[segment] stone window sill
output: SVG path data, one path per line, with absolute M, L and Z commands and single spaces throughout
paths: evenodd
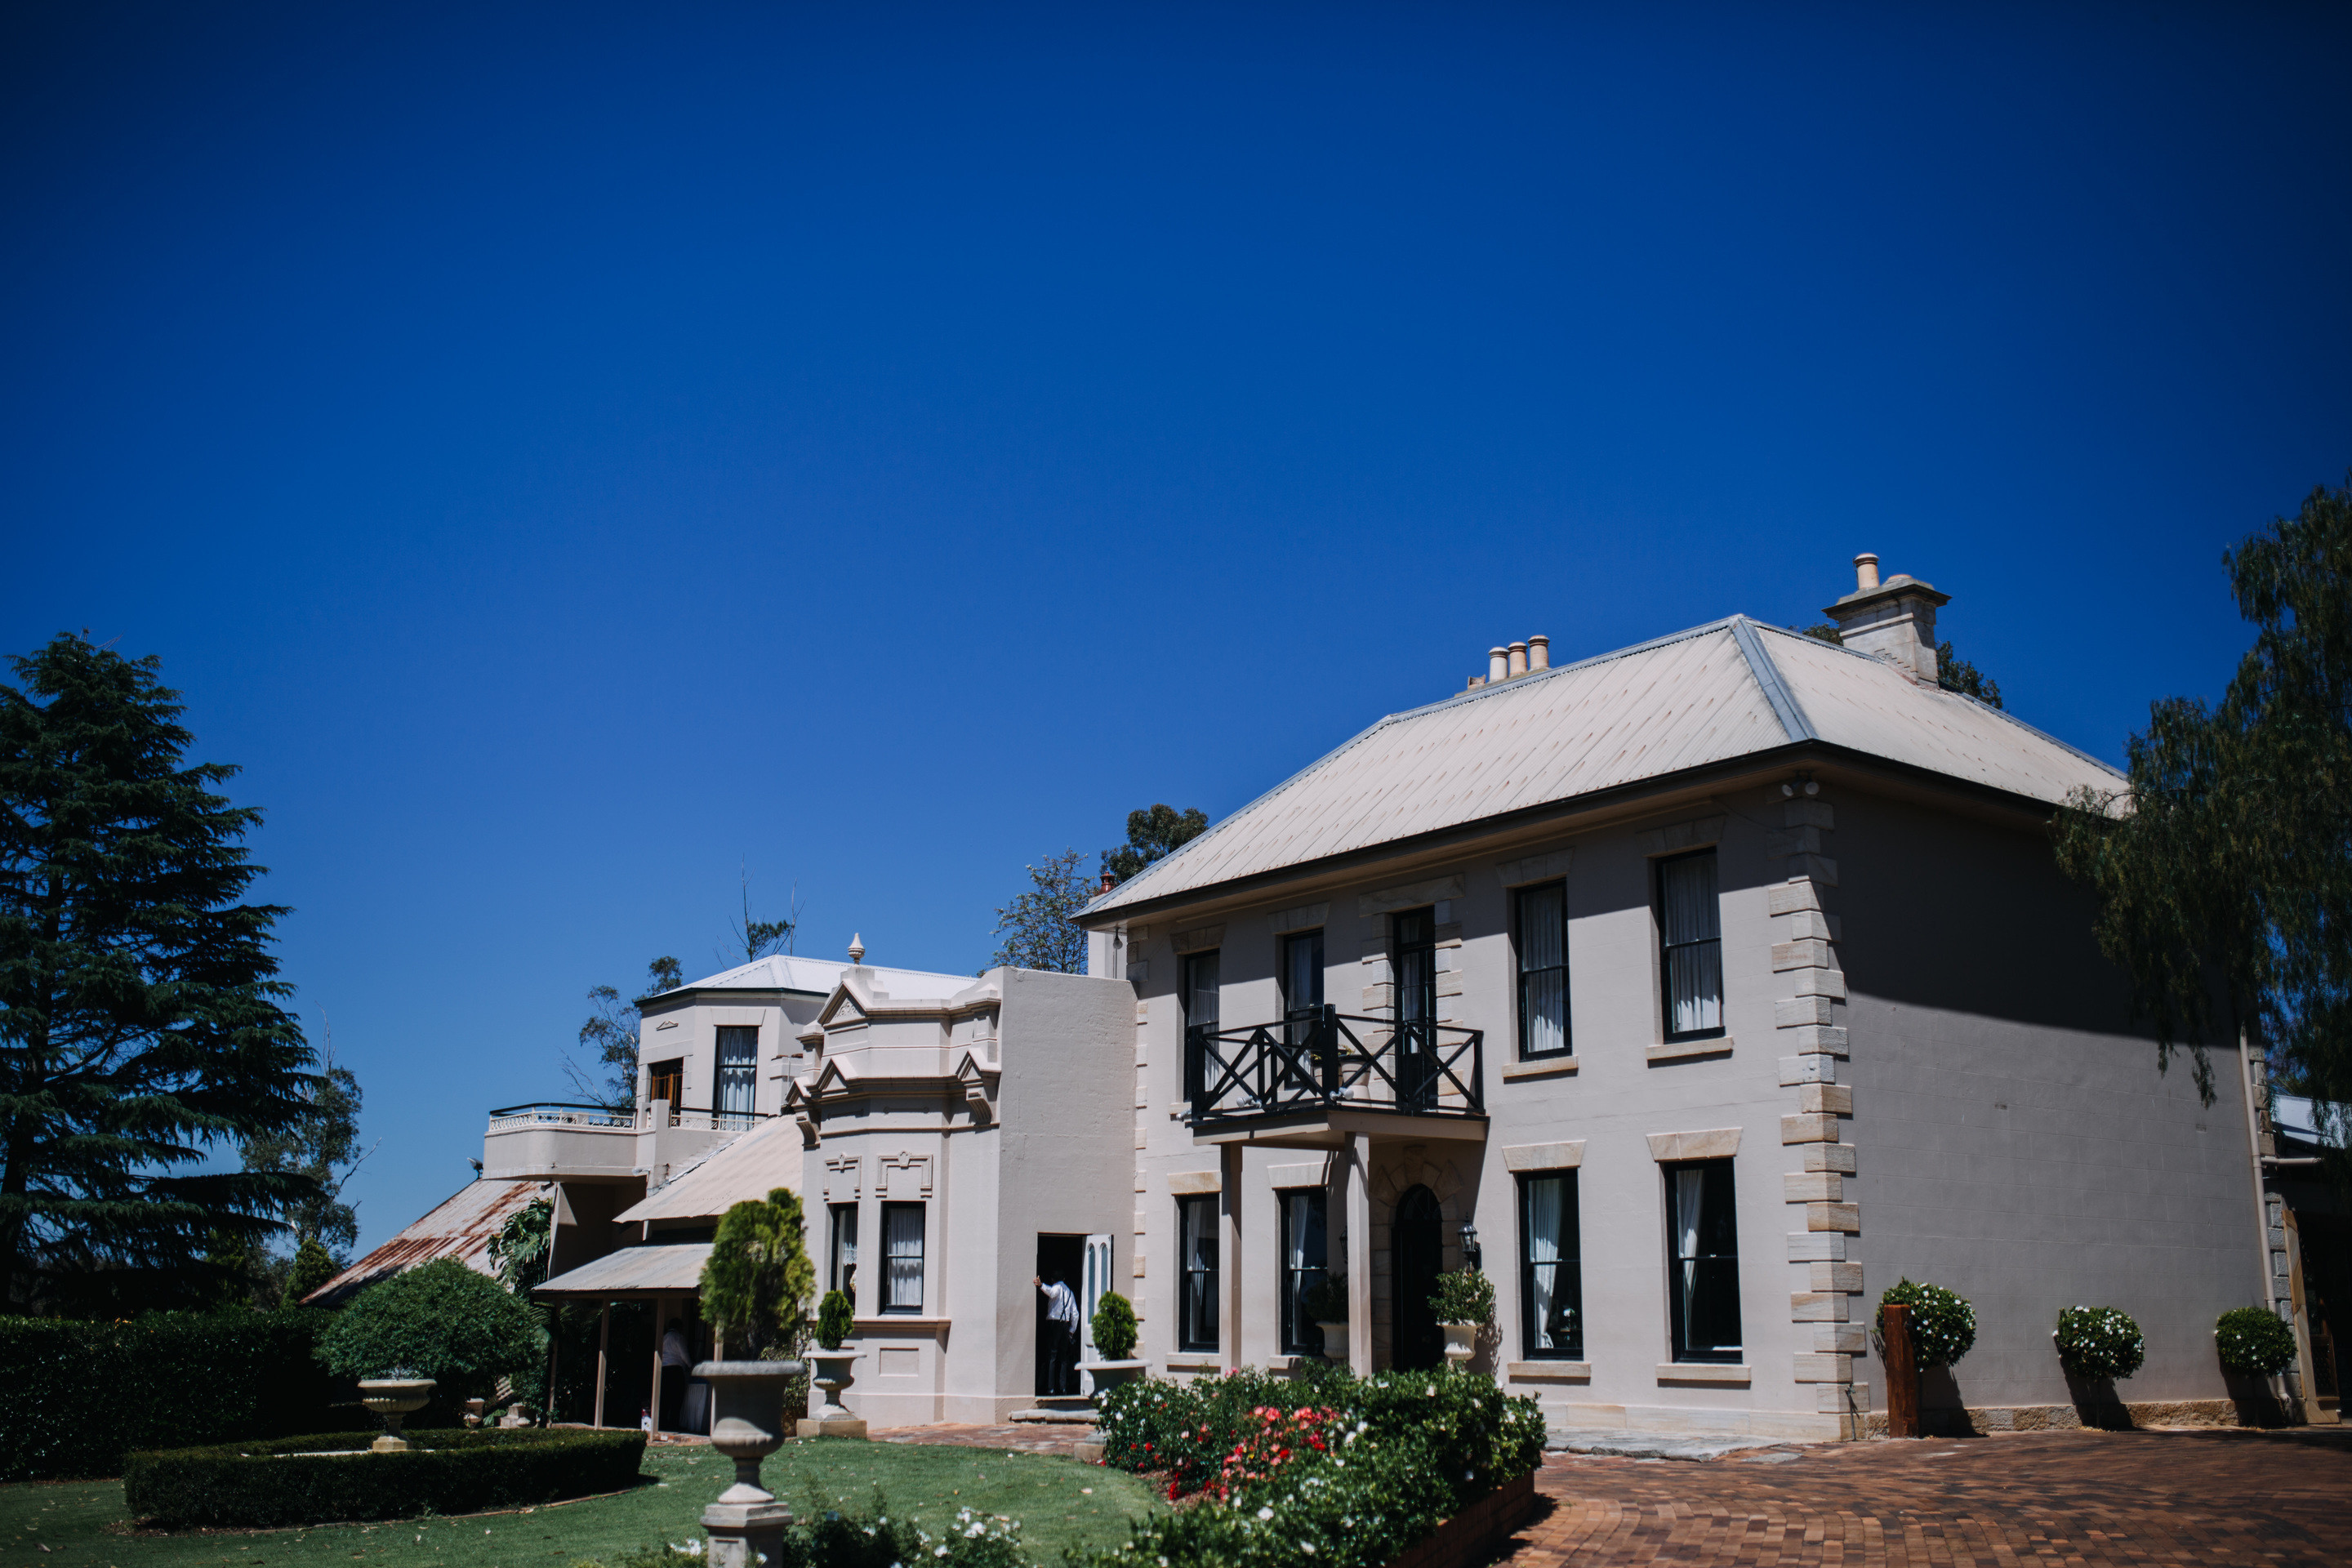
M 1691 1363 L 1659 1364 L 1656 1369 L 1656 1380 L 1660 1384 L 1702 1384 L 1748 1386 L 1751 1381 L 1750 1369 L 1747 1364 Z
M 1512 1381 L 1589 1382 L 1592 1373 L 1590 1362 L 1555 1360 L 1507 1363 L 1505 1370 L 1507 1378 Z
M 1651 1064 L 1719 1056 L 1728 1056 L 1733 1050 L 1734 1041 L 1729 1036 L 1650 1046 L 1646 1050 L 1646 1058 Z
M 1221 1359 L 1213 1355 L 1181 1355 L 1169 1358 L 1165 1363 L 1165 1370 L 1171 1373 L 1220 1373 L 1223 1369 Z
M 1500 1077 L 1506 1080 L 1571 1075 L 1579 1071 L 1579 1058 L 1573 1055 L 1507 1062 L 1500 1068 Z

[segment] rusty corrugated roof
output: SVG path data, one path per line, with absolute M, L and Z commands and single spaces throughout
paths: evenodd
M 454 1258 L 486 1276 L 493 1273 L 488 1248 L 510 1215 L 547 1191 L 547 1184 L 536 1181 L 476 1180 L 304 1298 L 306 1306 L 336 1306 L 376 1281 L 437 1258 Z

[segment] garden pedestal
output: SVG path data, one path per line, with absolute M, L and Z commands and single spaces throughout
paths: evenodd
M 866 1424 L 841 1405 L 838 1394 L 854 1381 L 851 1368 L 863 1353 L 846 1349 L 838 1351 L 819 1350 L 809 1353 L 809 1361 L 813 1363 L 812 1383 L 822 1394 L 822 1403 L 796 1426 L 796 1435 L 801 1437 L 835 1436 L 863 1439 L 868 1436 Z
M 787 1506 L 772 1499 L 765 1502 L 713 1503 L 705 1508 L 700 1520 L 708 1538 L 704 1568 L 755 1568 L 782 1562 L 783 1531 L 793 1519 Z
M 1474 1323 L 1448 1323 L 1440 1325 L 1445 1340 L 1444 1353 L 1445 1360 L 1457 1370 L 1465 1370 L 1476 1354 L 1475 1341 L 1480 1325 Z
M 782 1444 L 782 1395 L 784 1384 L 803 1372 L 802 1363 L 787 1362 L 713 1362 L 696 1364 L 691 1374 L 705 1379 L 713 1390 L 716 1414 L 710 1445 L 735 1463 L 735 1480 L 700 1516 L 708 1539 L 706 1568 L 760 1568 L 763 1560 L 772 1564 L 781 1563 L 782 1532 L 791 1521 L 790 1510 L 764 1489 L 760 1473 L 761 1461 Z
M 362 1379 L 358 1384 L 363 1406 L 382 1418 L 386 1431 L 371 1444 L 373 1453 L 405 1452 L 409 1446 L 400 1433 L 404 1415 L 424 1408 L 436 1384 L 436 1379 Z

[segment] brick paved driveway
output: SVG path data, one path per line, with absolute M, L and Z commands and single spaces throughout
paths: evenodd
M 2269 1434 L 2233 1431 L 2018 1434 L 1959 1440 L 1833 1445 L 1696 1463 L 1550 1456 L 1537 1479 L 1549 1509 L 1519 1532 L 1509 1568 L 1600 1568 L 1621 1563 L 1895 1565 L 2039 1563 L 2346 1564 L 2352 1562 L 2352 1428 Z

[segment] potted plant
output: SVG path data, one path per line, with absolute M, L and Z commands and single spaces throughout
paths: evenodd
M 1448 1361 L 1460 1368 L 1475 1356 L 1477 1333 L 1491 1319 L 1496 1302 L 1493 1282 L 1475 1268 L 1467 1268 L 1441 1274 L 1429 1303 L 1446 1338 L 1444 1354 Z
M 814 1367 L 811 1381 L 822 1393 L 822 1401 L 798 1426 L 799 1436 L 843 1436 L 861 1437 L 866 1436 L 866 1426 L 840 1403 L 840 1392 L 854 1381 L 852 1367 L 862 1352 L 843 1346 L 854 1328 L 854 1309 L 850 1299 L 843 1290 L 828 1290 L 819 1307 L 816 1332 L 819 1349 L 809 1356 Z
M 1321 1330 L 1326 1360 L 1343 1363 L 1349 1360 L 1348 1327 L 1349 1296 L 1345 1273 L 1330 1272 L 1301 1293 L 1300 1308 Z
M 1139 1322 L 1129 1300 L 1114 1290 L 1104 1293 L 1090 1321 L 1097 1360 L 1083 1363 L 1080 1370 L 1089 1375 L 1096 1395 L 1141 1378 L 1149 1363 L 1140 1359 L 1130 1359 L 1139 1336 Z
M 765 1199 L 737 1203 L 721 1216 L 700 1280 L 702 1311 L 725 1348 L 740 1348 L 745 1359 L 723 1359 L 699 1363 L 692 1371 L 712 1387 L 714 1408 L 711 1444 L 736 1463 L 736 1482 L 718 1500 L 721 1505 L 772 1503 L 773 1500 L 760 1483 L 760 1462 L 784 1441 L 783 1403 L 787 1386 L 805 1371 L 794 1355 L 805 1335 L 808 1304 L 816 1279 L 804 1245 L 804 1215 L 797 1194 L 780 1187 Z

